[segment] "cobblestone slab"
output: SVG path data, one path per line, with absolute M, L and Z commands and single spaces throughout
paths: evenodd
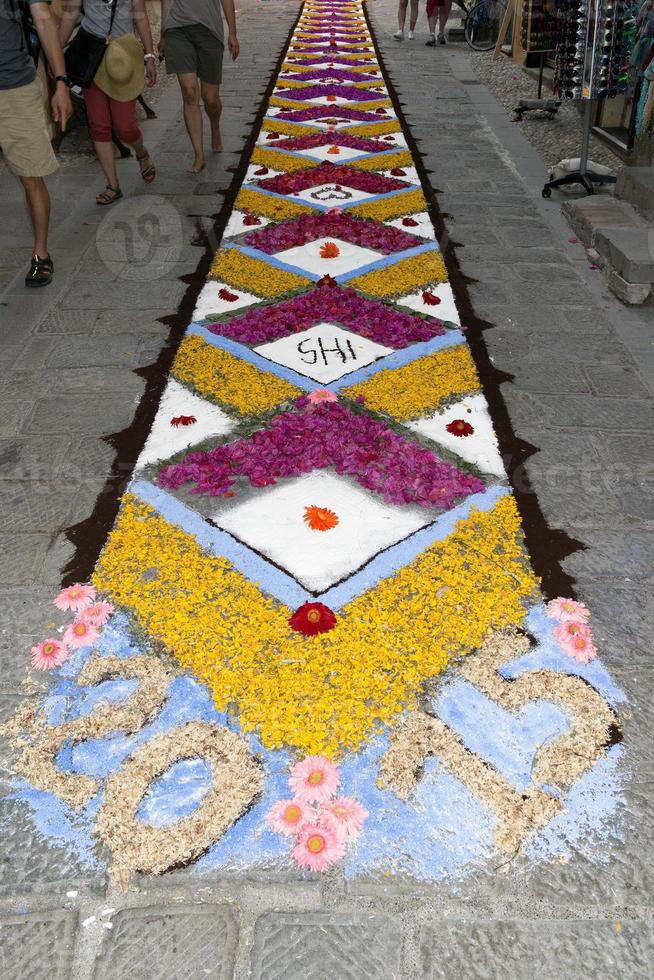
M 76 916 L 70 913 L 54 911 L 0 916 L 0 975 L 3 980 L 63 980 L 69 976 Z
M 428 980 L 443 978 L 450 980 L 524 980 L 528 976 L 546 980 L 559 980 L 563 973 L 568 980 L 588 980 L 601 976 L 628 977 L 632 980 L 644 980 L 652 976 L 654 945 L 654 937 L 651 927 L 643 922 L 600 921 L 578 922 L 534 922 L 504 921 L 476 922 L 458 921 L 429 926 L 423 936 L 421 979 Z
M 124 909 L 113 918 L 114 927 L 106 940 L 97 963 L 95 980 L 180 980 L 208 977 L 217 980 L 232 980 L 238 930 L 235 913 L 226 905 L 198 905 L 185 907 Z
M 401 953 L 401 932 L 397 923 L 387 916 L 354 916 L 316 913 L 305 915 L 269 913 L 257 919 L 250 973 L 253 980 L 355 980 L 388 980 L 399 973 Z

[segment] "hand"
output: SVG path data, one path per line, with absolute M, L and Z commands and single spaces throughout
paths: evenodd
M 67 123 L 72 113 L 72 106 L 68 87 L 62 82 L 58 82 L 54 93 L 51 100 L 52 119 L 59 124 L 62 132 L 66 130 Z
M 148 58 L 146 61 L 146 75 L 148 87 L 154 86 L 157 76 L 157 71 L 156 62 L 154 58 Z
M 239 43 L 237 37 L 235 33 L 230 33 L 228 37 L 228 46 L 233 62 L 238 58 L 240 48 Z
M 157 46 L 157 51 L 160 63 L 164 59 L 165 55 L 165 43 L 164 34 L 163 31 Z

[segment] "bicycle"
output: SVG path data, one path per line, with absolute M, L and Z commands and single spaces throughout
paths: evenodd
M 481 52 L 493 50 L 496 45 L 507 7 L 505 0 L 479 0 L 470 7 L 466 6 L 466 0 L 456 0 L 457 5 L 466 15 L 464 22 L 465 41 L 472 49 Z

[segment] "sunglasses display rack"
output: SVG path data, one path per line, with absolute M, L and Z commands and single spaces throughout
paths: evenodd
M 552 188 L 570 184 L 581 184 L 588 193 L 592 195 L 595 186 L 615 182 L 615 177 L 590 171 L 587 167 L 593 100 L 611 98 L 625 91 L 629 85 L 628 57 L 633 29 L 632 5 L 622 0 L 559 0 L 557 7 L 560 18 L 553 87 L 559 99 L 584 100 L 583 129 L 579 169 L 556 179 L 551 178 L 542 189 L 543 197 L 550 197 Z

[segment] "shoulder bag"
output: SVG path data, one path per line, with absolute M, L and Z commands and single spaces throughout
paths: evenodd
M 98 37 L 80 27 L 65 51 L 66 72 L 71 85 L 77 85 L 82 88 L 88 88 L 92 84 L 106 51 L 107 46 L 110 40 L 116 11 L 119 0 L 113 0 L 109 26 L 106 37 Z

